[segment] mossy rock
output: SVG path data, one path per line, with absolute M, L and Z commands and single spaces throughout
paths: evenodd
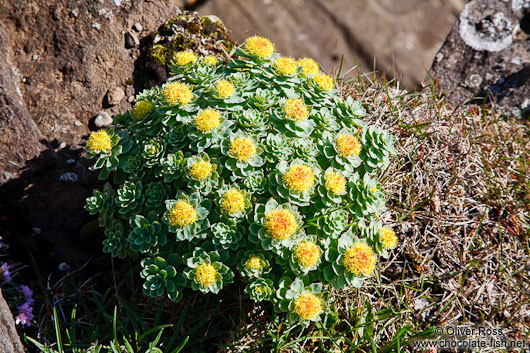
M 161 26 L 150 42 L 145 52 L 143 75 L 140 78 L 142 82 L 140 82 L 141 87 L 151 87 L 166 81 L 169 75 L 168 66 L 176 52 L 189 49 L 202 56 L 208 55 L 212 55 L 216 56 L 222 60 L 226 60 L 226 53 L 229 53 L 234 44 L 228 34 L 228 31 L 222 21 L 215 16 L 201 16 L 196 12 L 187 11 Z

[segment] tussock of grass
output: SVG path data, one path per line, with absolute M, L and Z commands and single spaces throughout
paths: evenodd
M 262 313 L 243 320 L 225 352 L 275 351 L 282 352 L 315 351 L 348 352 L 355 348 L 364 351 L 387 351 L 399 349 L 414 337 L 431 335 L 436 326 L 471 324 L 500 328 L 512 338 L 529 340 L 530 322 L 530 161 L 530 126 L 528 122 L 500 116 L 494 109 L 472 106 L 454 107 L 432 85 L 412 94 L 400 89 L 397 82 L 388 83 L 356 72 L 355 78 L 342 83 L 341 94 L 361 100 L 369 112 L 366 122 L 385 128 L 395 136 L 398 153 L 392 165 L 383 175 L 384 189 L 388 190 L 389 210 L 383 217 L 386 224 L 394 227 L 400 238 L 400 247 L 389 260 L 381 262 L 379 275 L 359 290 L 352 289 L 345 293 L 332 293 L 339 318 L 336 324 L 304 330 L 297 328 L 285 331 Z

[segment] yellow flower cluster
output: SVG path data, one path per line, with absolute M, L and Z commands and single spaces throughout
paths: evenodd
M 286 209 L 277 209 L 269 211 L 265 216 L 264 219 L 264 225 L 268 232 L 271 237 L 276 240 L 285 240 L 291 237 L 298 230 L 298 226 L 295 215 L 290 210 Z
M 178 82 L 170 82 L 165 88 L 163 92 L 166 102 L 170 104 L 177 104 L 184 105 L 188 104 L 191 100 L 193 95 L 191 89 L 185 84 Z
M 209 56 L 205 56 L 203 59 L 204 64 L 209 65 L 207 66 L 212 66 L 217 65 L 218 61 L 217 57 L 210 55 Z
M 302 72 L 307 76 L 313 76 L 319 73 L 319 66 L 316 61 L 310 58 L 302 58 L 297 61 L 297 63 L 301 68 L 302 66 Z
M 398 239 L 396 234 L 391 228 L 387 227 L 383 227 L 380 231 L 380 239 L 382 244 L 385 249 L 394 249 L 397 247 Z
M 305 268 L 309 268 L 316 265 L 320 262 L 320 258 L 322 253 L 320 247 L 311 241 L 304 241 L 297 245 L 294 251 L 294 255 L 297 261 L 301 266 Z
M 328 75 L 324 74 L 318 74 L 313 77 L 313 81 L 316 82 L 319 88 L 325 91 L 329 91 L 333 89 L 334 87 L 334 81 L 332 77 Z
M 136 103 L 134 107 L 132 112 L 133 116 L 137 119 L 142 119 L 153 110 L 153 105 L 150 101 L 146 100 L 142 100 L 142 101 Z
M 277 72 L 282 75 L 292 75 L 297 71 L 298 67 L 297 63 L 296 62 L 293 58 L 289 57 L 279 57 L 274 64 L 274 66 Z
M 290 167 L 283 177 L 283 181 L 287 186 L 289 190 L 297 191 L 302 193 L 307 191 L 314 186 L 315 179 L 315 175 L 311 166 L 304 164 L 295 164 Z
M 232 215 L 245 210 L 245 195 L 241 191 L 234 188 L 231 188 L 223 194 L 220 203 L 221 209 L 225 212 Z
M 260 257 L 256 256 L 251 256 L 245 263 L 244 265 L 247 270 L 260 271 L 264 268 L 265 264 L 265 262 Z
M 246 162 L 255 155 L 256 151 L 256 147 L 252 139 L 245 137 L 236 137 L 231 143 L 229 153 L 240 162 Z
M 287 117 L 293 120 L 297 121 L 301 121 L 307 118 L 309 112 L 307 107 L 302 99 L 298 98 L 294 99 L 287 99 L 284 108 L 285 113 Z
M 247 38 L 244 44 L 245 50 L 249 53 L 263 59 L 270 57 L 274 52 L 275 48 L 272 42 L 266 38 L 259 36 L 254 36 Z
M 169 224 L 175 227 L 183 228 L 196 222 L 198 215 L 193 205 L 187 201 L 183 200 L 178 200 L 169 211 L 167 216 Z
M 215 90 L 219 98 L 226 99 L 234 95 L 235 91 L 233 84 L 226 80 L 221 80 L 216 83 Z
M 336 142 L 339 152 L 342 157 L 348 157 L 353 155 L 357 156 L 361 153 L 362 146 L 356 137 L 350 134 L 345 133 L 343 134 L 339 134 L 336 138 Z
M 217 110 L 209 108 L 204 110 L 196 116 L 195 121 L 195 128 L 199 131 L 203 133 L 208 133 L 215 129 L 219 128 L 221 121 L 221 113 Z
M 87 141 L 86 146 L 91 153 L 98 153 L 102 152 L 109 153 L 112 149 L 113 145 L 111 137 L 105 129 L 102 129 L 91 133 Z
M 336 195 L 341 195 L 345 193 L 346 191 L 346 181 L 345 177 L 341 174 L 336 172 L 329 172 L 324 175 L 325 182 L 325 188 L 331 192 Z
M 355 275 L 361 275 L 370 276 L 373 272 L 375 268 L 377 260 L 376 256 L 372 248 L 368 245 L 364 243 L 358 242 L 351 247 L 347 249 L 343 255 L 342 262 L 346 269 L 350 272 Z
M 304 293 L 298 298 L 294 301 L 294 312 L 298 315 L 305 320 L 310 320 L 314 319 L 322 313 L 323 309 L 323 304 L 321 299 L 317 296 L 313 294 L 309 293 Z
M 174 54 L 174 61 L 176 65 L 180 66 L 184 66 L 190 63 L 198 61 L 197 60 L 197 56 L 193 51 L 189 50 L 184 50 L 186 51 L 180 51 Z
M 208 178 L 212 175 L 213 169 L 213 165 L 209 162 L 205 160 L 199 160 L 199 161 L 193 164 L 190 169 L 189 174 L 192 178 L 198 180 L 198 181 L 202 181 Z
M 211 286 L 216 283 L 217 277 L 218 272 L 212 264 L 208 263 L 203 263 L 196 268 L 194 273 L 195 277 L 195 281 L 198 282 L 201 287 L 206 288 Z

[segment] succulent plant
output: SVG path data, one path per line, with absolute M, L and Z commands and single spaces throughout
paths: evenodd
M 140 256 L 145 294 L 155 297 L 166 295 L 174 301 L 190 290 L 216 294 L 238 276 L 245 284 L 245 291 L 254 301 L 271 301 L 276 311 L 287 312 L 288 320 L 305 322 L 318 321 L 329 308 L 322 293 L 330 286 L 341 288 L 362 285 L 362 280 L 376 270 L 378 256 L 387 256 L 397 244 L 397 235 L 382 224 L 378 216 L 385 210 L 385 194 L 377 179 L 394 152 L 393 139 L 386 131 L 367 125 L 361 118 L 367 114 L 361 102 L 339 96 L 334 78 L 319 71 L 318 63 L 308 58 L 297 60 L 274 53 L 274 45 L 266 38 L 254 35 L 237 48 L 227 63 L 188 51 L 176 52 L 169 68 L 174 77 L 160 87 L 154 87 L 138 93 L 133 111 L 114 117 L 115 127 L 94 132 L 87 141 L 87 157 L 94 159 L 93 169 L 100 169 L 100 178 L 107 179 L 112 175 L 115 188 L 108 184 L 87 199 L 86 210 L 97 217 L 105 231 L 104 250 L 117 257 Z

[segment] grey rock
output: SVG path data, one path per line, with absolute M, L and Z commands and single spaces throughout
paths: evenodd
M 138 37 L 134 34 L 130 32 L 127 32 L 125 35 L 125 47 L 128 49 L 134 48 L 138 46 L 139 46 L 140 43 Z
M 105 111 L 101 111 L 96 117 L 94 121 L 94 125 L 95 123 L 96 127 L 101 128 L 109 126 L 113 121 L 112 117 L 106 112 Z
M 198 10 L 201 15 L 216 14 L 230 30 L 230 37 L 241 43 L 248 36 L 258 33 L 273 40 L 279 52 L 283 55 L 299 57 L 314 57 L 328 73 L 338 68 L 343 56 L 342 74 L 355 65 L 366 72 L 371 72 L 376 63 L 376 70 L 394 78 L 398 73 L 402 82 L 408 87 L 417 86 L 425 76 L 425 65 L 429 66 L 455 21 L 458 14 L 464 6 L 466 0 L 367 0 L 360 1 L 346 0 L 314 0 L 310 1 L 295 0 L 209 0 L 198 6 Z
M 430 76 L 437 79 L 439 87 L 445 92 L 450 100 L 457 104 L 469 102 L 483 103 L 493 100 L 498 108 L 506 114 L 517 116 L 528 111 L 524 101 L 530 94 L 530 8 L 526 7 L 527 1 L 474 0 L 466 4 L 456 23 L 436 56 L 430 71 Z
M 125 92 L 123 88 L 118 86 L 119 87 L 114 87 L 108 90 L 106 97 L 107 103 L 112 106 L 117 105 L 122 101 L 125 96 Z
M 2 292 L 0 288 L 0 352 L 5 353 L 24 353 L 24 349 L 22 345 L 19 337 L 16 330 L 14 321 L 13 316 L 7 304 L 2 295 Z

